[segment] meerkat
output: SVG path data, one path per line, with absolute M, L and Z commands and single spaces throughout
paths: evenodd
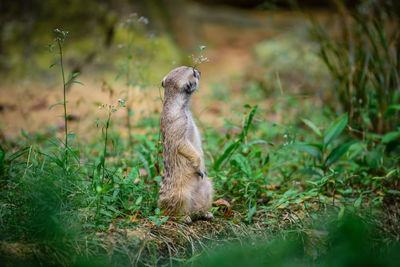
M 181 66 L 171 71 L 162 81 L 162 86 L 164 89 L 164 95 L 163 106 L 160 121 L 163 149 L 163 177 L 160 186 L 158 205 L 163 210 L 165 214 L 174 217 L 181 216 L 182 220 L 187 223 L 191 223 L 195 219 L 200 219 L 213 220 L 213 214 L 207 211 L 210 209 L 212 202 L 213 188 L 211 180 L 207 175 L 202 147 L 201 136 L 192 116 L 190 109 L 191 94 L 197 89 L 199 84 L 200 72 L 191 67 Z

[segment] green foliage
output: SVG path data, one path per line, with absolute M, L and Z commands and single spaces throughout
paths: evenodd
M 319 45 L 319 55 L 334 79 L 333 91 L 337 93 L 338 99 L 343 109 L 348 113 L 351 126 L 358 130 L 385 133 L 395 128 L 400 122 L 398 109 L 400 98 L 399 90 L 400 84 L 399 74 L 400 70 L 399 52 L 400 48 L 397 35 L 397 30 L 400 25 L 399 16 L 399 10 L 396 1 L 385 1 L 376 0 L 372 1 L 362 1 L 356 8 L 349 10 L 339 1 L 338 7 L 339 11 L 338 17 L 341 22 L 338 31 L 343 34 L 336 34 L 314 21 L 313 34 Z
M 382 241 L 378 242 L 373 241 L 375 237 L 373 232 L 374 226 L 366 223 L 356 216 L 351 216 L 347 215 L 339 221 L 329 219 L 329 227 L 317 224 L 310 226 L 314 234 L 307 234 L 299 229 L 293 229 L 284 234 L 284 237 L 276 236 L 271 237 L 267 240 L 250 241 L 239 244 L 235 243 L 211 252 L 207 255 L 203 255 L 196 259 L 191 265 L 198 266 L 307 266 L 311 265 L 322 266 L 346 266 L 355 265 L 386 266 L 396 266 L 399 259 L 400 246 L 397 242 L 393 247 L 388 247 Z M 375 246 L 380 248 L 375 250 L 371 243 Z M 324 247 L 323 251 L 320 246 Z
M 64 133 L 65 137 L 64 146 L 64 154 L 62 162 L 64 163 L 63 167 L 67 172 L 68 168 L 68 156 L 71 149 L 68 144 L 68 137 L 75 135 L 68 133 L 68 119 L 69 115 L 67 113 L 67 104 L 68 102 L 66 98 L 66 94 L 67 88 L 70 84 L 75 83 L 82 85 L 84 84 L 74 79 L 81 73 L 71 73 L 69 79 L 65 82 L 64 66 L 63 57 L 63 49 L 64 43 L 68 35 L 68 32 L 57 29 L 54 30 L 56 36 L 54 40 L 56 44 L 49 44 L 48 46 L 50 51 L 53 51 L 55 45 L 57 46 L 59 58 L 56 63 L 50 64 L 50 69 L 58 63 L 60 67 L 60 71 L 62 79 L 63 87 L 63 102 L 57 103 L 50 106 L 49 110 L 58 105 L 63 105 L 64 113 L 63 117 L 64 119 Z M 53 56 L 57 58 L 57 54 Z M 71 156 L 74 156 L 73 152 Z
M 4 171 L 5 156 L 5 152 L 1 146 L 0 144 L 0 176 L 2 176 Z
M 228 146 L 227 147 L 224 151 L 222 155 L 216 160 L 213 166 L 213 170 L 218 170 L 223 162 L 232 155 L 237 148 L 244 142 L 246 137 L 247 137 L 248 131 L 251 124 L 254 116 L 258 108 L 258 106 L 254 106 L 251 110 L 244 124 L 244 126 L 240 135 L 238 139 Z M 246 107 L 250 108 L 250 105 Z
M 355 142 L 350 142 L 343 144 L 338 145 L 328 153 L 327 152 L 328 145 L 338 137 L 346 127 L 348 120 L 347 114 L 344 114 L 331 123 L 322 135 L 317 126 L 315 126 L 312 122 L 307 120 L 302 121 L 313 130 L 318 136 L 322 138 L 321 142 L 316 144 L 314 143 L 302 143 L 298 142 L 292 143 L 290 147 L 296 150 L 304 152 L 310 155 L 319 162 L 313 167 L 320 168 L 324 172 L 326 172 L 330 165 L 338 161 L 348 150 Z

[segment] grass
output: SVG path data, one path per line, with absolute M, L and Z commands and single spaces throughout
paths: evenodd
M 400 161 L 399 129 L 394 125 L 389 132 L 378 134 L 367 131 L 360 139 L 352 135 L 351 113 L 337 113 L 327 108 L 315 113 L 313 98 L 283 90 L 279 75 L 275 75 L 280 89 L 268 95 L 274 102 L 272 109 L 277 113 L 289 114 L 279 123 L 270 121 L 265 114 L 268 110 L 260 105 L 245 103 L 255 101 L 252 97 L 239 101 L 232 117 L 226 119 L 223 127 L 215 127 L 205 122 L 201 124 L 208 174 L 213 179 L 216 201 L 212 209 L 215 218 L 213 222 L 198 221 L 190 226 L 168 219 L 157 206 L 158 190 L 162 175 L 162 165 L 157 116 L 150 116 L 134 125 L 133 129 L 146 129 L 143 134 L 131 132 L 127 139 L 114 129 L 117 122 L 112 116 L 124 103 L 122 99 L 115 105 L 105 105 L 100 108 L 106 111 L 106 120 L 97 122 L 102 129 L 101 134 L 85 139 L 68 132 L 66 88 L 71 83 L 77 83 L 74 73 L 66 83 L 62 58 L 65 32 L 59 31 L 64 39 L 57 39 L 60 69 L 62 76 L 64 117 L 64 143 L 52 135 L 30 135 L 25 132 L 0 145 L 0 240 L 0 259 L 10 265 L 73 265 L 82 266 L 171 265 L 227 266 L 244 264 L 259 265 L 310 265 L 333 266 L 366 263 L 373 265 L 396 265 L 400 225 L 398 217 Z M 265 88 L 255 84 L 248 94 L 260 96 Z M 198 64 L 205 60 L 202 47 Z
M 399 14 L 395 1 L 387 1 L 384 8 L 380 7 L 380 1 L 367 2 L 352 10 L 347 9 L 344 4 L 339 1 L 337 4 L 338 8 L 338 21 L 342 21 L 333 30 L 329 30 L 314 21 L 313 34 L 319 45 L 319 55 L 334 78 L 334 92 L 337 92 L 338 98 L 342 108 L 349 113 L 351 125 L 362 134 L 363 132 L 375 132 L 381 134 L 395 129 L 399 122 L 398 112 L 400 97 L 398 89 L 400 85 L 399 72 L 400 68 L 398 51 L 400 47 L 396 29 L 400 25 Z
M 62 156 L 64 150 L 57 147 L 57 142 L 48 142 L 49 136 L 35 141 L 19 140 L 5 147 L 5 178 L 2 182 L 2 239 L 6 242 L 17 242 L 18 246 L 27 245 L 26 250 L 37 252 L 37 259 L 28 258 L 29 254 L 16 256 L 7 250 L 8 259 L 34 261 L 47 263 L 52 260 L 65 264 L 77 264 L 81 261 L 98 263 L 97 257 L 106 265 L 116 262 L 121 265 L 132 264 L 146 265 L 199 263 L 213 261 L 213 257 L 205 259 L 203 255 L 234 240 L 246 243 L 260 242 L 260 250 L 270 248 L 262 242 L 283 238 L 293 232 L 305 238 L 296 241 L 299 246 L 314 251 L 316 260 L 331 254 L 318 250 L 318 245 L 307 245 L 316 228 L 313 224 L 327 213 L 333 213 L 329 221 L 333 222 L 347 214 L 358 214 L 374 224 L 379 218 L 389 216 L 381 211 L 383 197 L 397 196 L 398 191 L 388 188 L 387 184 L 395 184 L 400 169 L 394 165 L 384 171 L 386 175 L 379 177 L 365 169 L 362 159 L 362 152 L 357 153 L 350 148 L 324 171 L 317 174 L 302 170 L 320 168 L 319 161 L 302 150 L 293 148 L 298 138 L 311 143 L 317 139 L 307 129 L 299 128 L 291 129 L 288 134 L 299 136 L 289 141 L 282 137 L 280 130 L 271 139 L 267 120 L 263 121 L 256 107 L 246 106 L 242 124 L 228 124 L 226 128 L 240 128 L 242 132 L 224 136 L 210 128 L 204 134 L 207 140 L 205 151 L 210 151 L 214 158 L 208 161 L 209 171 L 216 188 L 215 199 L 224 198 L 232 211 L 226 214 L 227 205 L 214 206 L 213 211 L 216 217 L 214 222 L 197 222 L 191 227 L 166 219 L 156 205 L 158 185 L 161 179 L 159 169 L 153 164 L 158 158 L 158 131 L 134 136 L 133 157 L 119 153 L 129 147 L 128 141 L 123 140 L 110 128 L 109 138 L 116 141 L 112 147 L 105 138 L 103 145 L 95 139 L 84 145 L 77 142 L 70 146 L 79 148 L 79 164 L 69 162 L 69 172 L 65 172 L 62 165 L 58 164 L 57 155 Z M 377 227 L 382 234 L 377 240 L 390 240 L 397 235 L 382 224 Z M 339 147 L 348 136 L 337 135 L 332 141 Z M 305 254 L 299 255 L 308 262 L 314 262 Z M 343 116 L 331 124 L 340 126 Z M 106 156 L 109 161 L 106 167 L 104 160 Z M 19 145 L 27 146 L 18 150 Z

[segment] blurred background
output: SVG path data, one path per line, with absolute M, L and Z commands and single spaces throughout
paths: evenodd
M 96 106 L 103 103 L 115 103 L 118 98 L 126 98 L 127 87 L 132 86 L 132 96 L 128 103 L 135 121 L 160 111 L 160 81 L 170 70 L 181 65 L 192 65 L 191 56 L 199 56 L 199 46 L 207 46 L 203 53 L 209 60 L 198 67 L 202 74 L 200 91 L 194 97 L 193 108 L 202 119 L 217 125 L 235 109 L 244 103 L 260 103 L 272 120 L 282 121 L 284 115 L 271 112 L 272 105 L 269 96 L 279 89 L 280 93 L 294 92 L 324 96 L 328 78 L 326 69 L 316 55 L 317 47 L 310 37 L 310 17 L 322 21 L 335 22 L 333 3 L 309 0 L 300 2 L 251 0 L 191 1 L 180 0 L 168 1 L 89 0 L 84 3 L 75 0 L 63 1 L 20 0 L 16 1 L 2 1 L 0 8 L 0 130 L 4 137 L 20 133 L 22 128 L 27 131 L 48 131 L 48 126 L 55 131 L 63 129 L 63 119 L 56 116 L 62 114 L 62 106 L 48 110 L 51 105 L 62 100 L 62 86 L 59 65 L 49 68 L 54 63 L 58 62 L 58 50 L 50 51 L 48 44 L 54 44 L 55 28 L 69 32 L 63 48 L 66 75 L 77 72 L 81 73 L 77 79 L 85 85 L 74 84 L 68 87 L 69 112 L 72 132 L 83 134 L 93 129 L 93 121 L 100 116 Z M 350 8 L 354 2 L 348 2 Z

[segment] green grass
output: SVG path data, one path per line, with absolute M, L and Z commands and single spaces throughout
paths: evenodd
M 325 216 L 326 212 L 333 213 L 333 218 L 342 218 L 344 214 L 360 214 L 374 224 L 384 214 L 381 207 L 384 197 L 398 196 L 398 191 L 389 186 L 397 183 L 399 172 L 398 158 L 394 160 L 382 150 L 378 164 L 382 164 L 378 170 L 370 168 L 365 158 L 369 152 L 366 148 L 368 141 L 359 141 L 342 152 L 327 164 L 332 155 L 351 138 L 346 134 L 344 116 L 332 121 L 331 125 L 325 129 L 314 126 L 309 129 L 301 123 L 297 126 L 280 125 L 280 129 L 271 133 L 271 124 L 263 119 L 257 108 L 246 105 L 243 109 L 243 120 L 237 124 L 230 122 L 225 128 L 240 128 L 240 133 L 223 135 L 208 127 L 205 133 L 205 151 L 209 151 L 212 157 L 207 157 L 207 165 L 215 187 L 215 199 L 223 198 L 230 203 L 232 211 L 228 217 L 223 216 L 227 207 L 222 206 L 213 208 L 216 219 L 214 223 L 198 222 L 192 227 L 166 220 L 157 206 L 157 196 L 162 167 L 159 155 L 158 136 L 157 128 L 151 128 L 146 135 L 133 135 L 133 150 L 129 150 L 129 141 L 123 139 L 108 125 L 108 141 L 102 142 L 96 138 L 84 144 L 79 142 L 79 137 L 70 140 L 70 155 L 66 173 L 63 162 L 64 150 L 59 141 L 50 136 L 17 138 L 12 142 L 4 144 L 3 177 L 1 184 L 1 237 L 4 241 L 43 246 L 38 252 L 39 261 L 49 262 L 44 247 L 51 249 L 50 259 L 69 264 L 77 264 L 80 259 L 91 261 L 98 256 L 108 258 L 103 263 L 111 262 L 148 264 L 153 265 L 196 261 L 201 253 L 200 265 L 208 251 L 234 240 L 261 242 L 257 250 L 270 249 L 273 243 L 268 243 L 265 248 L 262 242 L 285 236 L 293 231 L 307 238 L 296 240 L 296 251 L 305 246 L 316 253 L 315 259 L 301 253 L 299 257 L 309 262 L 331 255 L 317 246 L 309 245 L 307 240 L 312 237 L 313 222 Z M 380 224 L 379 229 L 383 235 L 377 237 L 377 242 L 397 235 Z M 334 143 L 333 149 L 318 151 L 323 147 L 327 147 L 330 142 Z M 282 243 L 282 253 L 293 253 L 286 249 L 286 243 Z M 320 134 L 326 142 L 320 145 L 311 145 L 321 141 Z M 133 156 L 128 155 L 122 151 L 129 151 Z M 317 149 L 310 152 L 310 147 Z
M 337 3 L 338 11 L 337 20 L 341 22 L 330 29 L 314 21 L 313 34 L 319 46 L 319 55 L 334 79 L 333 88 L 341 106 L 349 115 L 351 125 L 358 134 L 365 134 L 365 132 L 385 133 L 395 129 L 399 124 L 400 94 L 398 89 L 400 85 L 399 72 L 400 68 L 399 51 L 400 46 L 396 29 L 400 26 L 398 4 L 394 1 L 385 1 L 385 7 L 381 8 L 381 1 L 372 1 L 360 4 L 358 8 L 348 10 L 342 2 Z

